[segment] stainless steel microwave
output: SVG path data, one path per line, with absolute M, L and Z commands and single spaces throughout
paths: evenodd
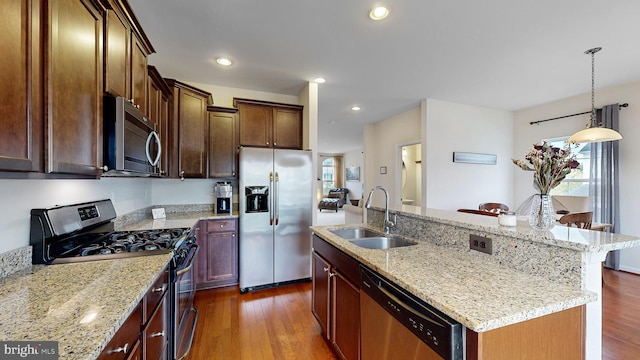
M 156 130 L 156 124 L 145 116 L 139 109 L 124 98 L 118 97 L 105 96 L 103 107 L 104 116 L 103 120 L 104 140 L 104 164 L 107 168 L 102 176 L 159 176 L 159 162 L 162 150 L 159 136 Z

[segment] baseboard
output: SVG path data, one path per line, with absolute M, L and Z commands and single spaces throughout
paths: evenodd
M 639 275 L 640 275 L 640 268 L 631 267 L 627 266 L 622 266 L 621 264 L 620 269 L 621 270 L 626 272 L 633 273 Z

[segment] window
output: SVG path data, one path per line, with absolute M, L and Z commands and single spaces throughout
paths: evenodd
M 333 156 L 335 157 L 326 157 L 322 162 L 322 180 L 323 194 L 324 196 L 328 195 L 330 189 L 335 188 L 341 187 L 342 182 L 341 179 L 341 157 Z
M 558 186 L 551 190 L 551 195 L 585 196 L 589 196 L 590 169 L 591 163 L 590 158 L 591 152 L 591 148 L 589 143 L 572 145 L 571 148 L 572 153 L 576 155 L 577 161 L 581 164 L 581 168 L 572 170 L 562 182 Z M 562 138 L 558 138 L 546 140 L 550 145 L 561 148 L 565 148 L 568 137 L 564 137 Z

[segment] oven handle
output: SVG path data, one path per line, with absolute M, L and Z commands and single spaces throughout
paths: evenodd
M 188 343 L 189 345 L 185 352 L 178 360 L 183 360 L 189 353 L 190 352 L 194 336 L 196 326 L 198 318 L 198 310 L 194 307 L 192 307 L 189 311 L 195 313 L 194 318 L 194 319 L 190 333 L 190 338 Z
M 195 251 L 193 251 L 193 253 L 190 259 L 189 258 L 188 266 L 176 272 L 176 276 L 180 276 L 190 271 L 193 265 L 193 260 L 194 260 L 199 249 L 199 247 L 197 244 L 193 244 L 192 247 L 195 247 Z

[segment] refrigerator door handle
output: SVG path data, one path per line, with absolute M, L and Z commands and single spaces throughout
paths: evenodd
M 274 221 L 273 203 L 273 199 L 275 196 L 274 181 L 273 172 L 270 172 L 269 177 L 271 192 L 271 204 L 269 204 L 269 206 L 270 226 L 272 226 Z
M 275 174 L 275 188 L 274 201 L 275 207 L 274 205 L 275 219 L 275 225 L 278 225 L 279 221 L 279 175 L 277 171 Z

